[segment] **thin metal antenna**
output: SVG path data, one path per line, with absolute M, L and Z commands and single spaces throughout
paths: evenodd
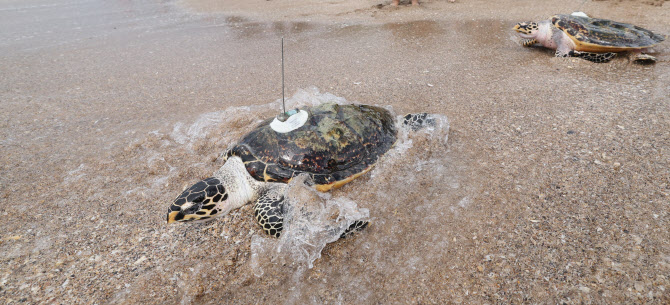
M 281 41 L 281 58 L 282 80 L 282 111 L 277 117 L 278 120 L 282 122 L 286 121 L 288 119 L 288 115 L 286 114 L 285 101 L 285 95 L 284 74 L 284 40 L 282 36 Z
M 581 9 L 588 0 L 584 0 L 579 6 L 577 10 L 577 11 L 581 11 Z

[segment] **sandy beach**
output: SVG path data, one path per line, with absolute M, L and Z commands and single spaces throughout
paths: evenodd
M 666 41 L 650 50 L 659 59 L 655 65 L 636 65 L 623 55 L 604 65 L 571 58 L 554 58 L 551 50 L 522 47 L 511 29 L 517 21 L 542 20 L 558 13 L 582 11 L 592 16 L 632 23 L 665 35 L 670 34 L 670 2 L 661 0 L 535 1 L 431 0 L 413 8 L 407 0 L 395 9 L 388 0 L 281 0 L 219 1 L 209 0 L 125 1 L 69 0 L 7 0 L 0 4 L 0 304 L 441 304 L 452 303 L 473 304 L 670 304 L 670 43 Z M 274 259 L 271 249 L 257 247 L 273 243 L 255 223 L 250 205 L 208 223 L 166 225 L 165 210 L 184 188 L 209 176 L 222 165 L 221 154 L 261 120 L 277 114 L 281 97 L 280 37 L 285 39 L 286 89 L 289 107 L 327 101 L 387 106 L 396 114 L 427 112 L 446 117 L 449 124 L 442 129 L 408 135 L 370 173 L 329 194 L 333 200 L 349 200 L 370 211 L 371 225 L 360 233 L 326 246 L 310 268 L 303 262 Z

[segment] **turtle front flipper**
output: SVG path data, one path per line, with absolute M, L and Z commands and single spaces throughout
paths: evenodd
M 280 237 L 283 227 L 283 223 L 284 215 L 282 210 L 285 197 L 283 196 L 284 187 L 272 187 L 263 192 L 256 201 L 253 208 L 256 219 L 259 224 L 267 234 L 276 237 Z
M 272 187 L 261 193 L 261 194 L 255 203 L 253 208 L 256 219 L 259 224 L 267 234 L 277 238 L 281 235 L 283 229 L 284 211 L 283 212 L 285 198 L 283 194 L 284 192 L 284 187 Z M 369 223 L 368 221 L 358 220 L 352 223 L 340 236 L 340 238 L 345 238 L 367 227 Z
M 529 47 L 539 42 L 535 39 L 523 39 L 522 38 L 521 43 L 524 47 Z
M 595 63 L 604 63 L 608 62 L 617 55 L 613 52 L 601 53 L 597 53 L 577 51 L 571 51 L 569 54 L 570 56 L 575 57 L 581 58 Z

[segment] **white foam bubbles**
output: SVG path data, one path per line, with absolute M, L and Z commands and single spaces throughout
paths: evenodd
M 345 197 L 334 197 L 329 193 L 321 193 L 309 186 L 309 176 L 303 174 L 293 179 L 285 191 L 284 226 L 280 239 L 274 239 L 270 237 L 255 235 L 252 240 L 252 259 L 251 266 L 255 275 L 259 277 L 263 275 L 263 266 L 270 264 L 276 264 L 292 266 L 299 268 L 312 268 L 314 261 L 321 257 L 321 252 L 327 244 L 338 240 L 348 227 L 356 221 L 366 221 L 370 218 L 368 209 L 359 208 L 357 203 Z

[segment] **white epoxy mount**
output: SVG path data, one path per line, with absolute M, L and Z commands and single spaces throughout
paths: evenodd
M 270 127 L 275 131 L 279 133 L 287 133 L 299 128 L 305 124 L 309 116 L 308 112 L 304 110 L 292 110 L 287 112 L 288 118 L 283 122 L 276 118 L 271 122 Z
M 284 49 L 283 36 L 281 39 L 281 64 L 282 86 L 282 112 L 270 123 L 270 127 L 276 132 L 281 133 L 287 133 L 297 129 L 303 126 L 306 122 L 309 116 L 308 112 L 304 110 L 300 110 L 296 109 L 294 110 L 286 111 L 284 95 Z

